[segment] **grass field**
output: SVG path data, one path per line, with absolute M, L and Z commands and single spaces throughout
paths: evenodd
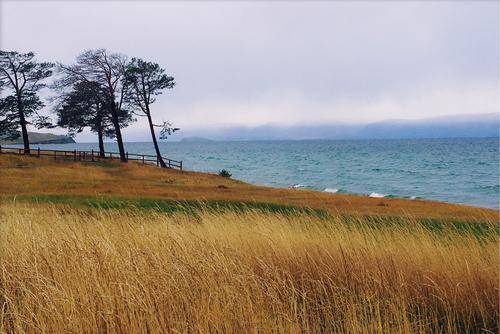
M 498 220 L 499 211 L 423 200 L 409 200 L 393 198 L 380 199 L 363 196 L 324 193 L 315 191 L 275 188 L 256 186 L 239 181 L 204 173 L 184 172 L 163 169 L 132 163 L 127 164 L 115 163 L 84 163 L 69 161 L 57 161 L 41 158 L 28 158 L 12 155 L 2 155 L 0 159 L 0 196 L 7 198 L 23 195 L 72 196 L 87 197 L 136 199 L 141 198 L 180 201 L 186 200 L 197 201 L 222 201 L 267 203 L 305 207 L 325 210 L 334 213 L 366 214 L 428 217 L 456 219 Z
M 11 333 L 207 333 L 494 333 L 498 332 L 499 300 L 498 211 L 424 201 L 387 200 L 260 187 L 207 174 L 182 173 L 132 165 L 93 165 L 28 158 L 0 156 L 0 257 L 0 332 Z

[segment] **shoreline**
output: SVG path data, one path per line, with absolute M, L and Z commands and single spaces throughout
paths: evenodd
M 354 141 L 344 141 L 336 143 L 332 141 L 296 141 L 289 143 L 277 141 L 264 142 L 190 143 L 180 143 L 176 142 L 160 143 L 161 149 L 169 159 L 184 160 L 184 169 L 212 173 L 225 169 L 230 170 L 234 177 L 258 186 L 267 186 L 283 188 L 302 187 L 329 192 L 334 189 L 339 193 L 388 198 L 421 198 L 434 201 L 470 205 L 485 208 L 498 209 L 499 188 L 497 175 L 498 171 L 497 141 L 492 139 L 477 138 L 457 141 L 453 139 L 435 141 L 423 140 L 394 140 L 366 142 Z M 53 145 L 31 145 L 36 148 L 89 150 L 96 147 L 96 143 L 79 143 L 75 144 Z M 154 154 L 151 143 L 127 142 L 128 153 L 138 153 Z M 116 151 L 112 143 L 106 143 L 106 150 Z M 463 148 L 478 153 L 474 155 L 465 152 Z M 469 175 L 473 180 L 467 181 Z
M 205 201 L 259 202 L 326 210 L 330 212 L 345 212 L 350 214 L 389 215 L 410 215 L 418 217 L 429 217 L 458 219 L 483 218 L 498 220 L 500 210 L 421 199 L 413 200 L 398 198 L 371 198 L 367 196 L 323 192 L 312 190 L 269 187 L 256 185 L 207 173 L 161 169 L 154 166 L 145 166 L 132 163 L 122 164 L 117 162 L 95 163 L 85 163 L 69 161 L 56 161 L 40 158 L 9 155 L 0 155 L 0 174 L 2 181 L 1 194 L 3 198 L 26 195 L 31 196 L 73 196 L 115 198 L 145 198 L 154 200 Z

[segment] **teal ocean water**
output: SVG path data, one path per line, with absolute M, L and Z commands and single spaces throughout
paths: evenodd
M 215 142 L 168 142 L 160 144 L 164 155 L 176 160 L 183 160 L 186 169 L 198 171 L 216 172 L 221 169 L 230 170 L 234 178 L 257 184 L 281 187 L 309 188 L 321 191 L 359 194 L 375 197 L 401 197 L 417 199 L 421 198 L 495 208 L 499 208 L 499 138 L 462 138 L 458 139 L 339 140 L 277 141 Z M 97 143 L 79 143 L 60 145 L 35 145 L 33 147 L 67 149 L 97 149 Z M 125 144 L 128 152 L 154 154 L 152 143 L 134 143 L 130 142 Z M 117 151 L 116 145 L 109 142 L 106 146 L 106 151 Z

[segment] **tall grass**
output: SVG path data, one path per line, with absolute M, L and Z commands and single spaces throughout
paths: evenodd
M 0 333 L 162 333 L 166 332 L 285 333 L 447 333 L 496 331 L 498 313 L 498 235 L 494 233 L 479 235 L 449 227 L 437 232 L 407 218 L 408 224 L 386 224 L 378 229 L 363 224 L 362 218 L 336 216 L 322 217 L 300 213 L 287 215 L 259 211 L 231 212 L 202 211 L 194 216 L 181 213 L 170 215 L 142 210 L 78 209 L 67 206 L 24 204 L 5 204 L 0 207 L 1 264 L 0 291 Z

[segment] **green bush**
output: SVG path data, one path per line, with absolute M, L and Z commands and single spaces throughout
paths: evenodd
M 230 178 L 233 175 L 227 170 L 223 169 L 219 171 L 218 175 L 224 177 Z

